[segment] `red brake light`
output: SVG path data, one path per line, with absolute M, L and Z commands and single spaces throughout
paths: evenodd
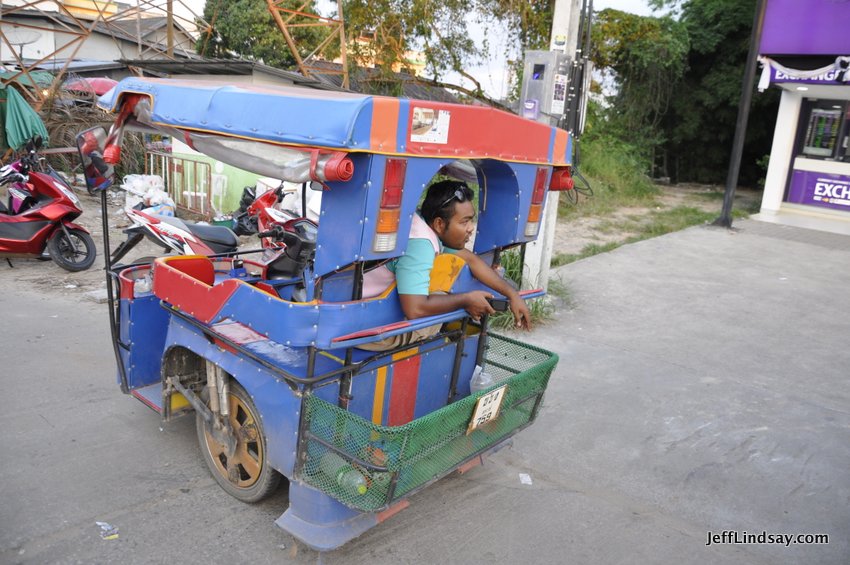
M 548 169 L 544 168 L 539 168 L 538 167 L 534 185 L 534 190 L 532 196 L 532 204 L 541 204 L 545 194 L 545 186 Z
M 570 167 L 558 167 L 553 170 L 552 178 L 551 178 L 549 190 L 552 191 L 568 191 L 574 189 L 574 180 L 571 176 L 571 171 Z
M 528 237 L 536 236 L 539 230 L 543 206 L 542 204 L 546 193 L 546 180 L 548 172 L 547 168 L 541 167 L 537 169 L 533 191 L 524 233 Z
M 404 159 L 388 159 L 386 165 L 383 190 L 380 206 L 382 208 L 395 208 L 400 207 L 407 161 Z
M 373 245 L 373 250 L 377 252 L 386 252 L 395 249 L 400 219 L 400 210 L 407 163 L 405 159 L 387 159 L 386 164 L 383 188 L 376 225 L 376 235 Z

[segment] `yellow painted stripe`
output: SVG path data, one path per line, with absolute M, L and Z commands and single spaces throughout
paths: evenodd
M 385 394 L 387 371 L 387 366 L 384 366 L 377 369 L 376 374 L 375 392 L 373 401 L 372 422 L 377 425 L 381 425 L 382 421 L 383 407 Z
M 418 347 L 406 351 L 397 353 L 392 356 L 392 360 L 395 362 L 403 360 L 415 356 L 420 352 Z

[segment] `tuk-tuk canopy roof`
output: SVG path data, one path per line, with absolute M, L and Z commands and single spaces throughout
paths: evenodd
M 149 96 L 152 112 L 151 125 L 215 134 L 279 144 L 391 155 L 463 159 L 494 159 L 517 162 L 563 165 L 570 164 L 569 136 L 566 131 L 492 108 L 280 86 L 230 85 L 212 82 L 175 79 L 126 78 L 100 99 L 99 104 L 104 109 L 117 111 L 125 94 L 143 94 Z

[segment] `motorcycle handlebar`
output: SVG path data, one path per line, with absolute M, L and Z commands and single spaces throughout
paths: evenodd
M 4 185 L 9 184 L 15 182 L 26 182 L 29 178 L 23 174 L 19 172 L 16 172 L 0 177 L 0 185 Z

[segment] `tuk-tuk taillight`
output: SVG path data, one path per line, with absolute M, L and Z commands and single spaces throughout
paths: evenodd
M 405 159 L 387 159 L 383 187 L 377 220 L 376 234 L 373 246 L 373 252 L 385 252 L 393 250 L 396 246 L 400 217 L 402 196 L 407 163 Z
M 571 171 L 569 166 L 564 167 L 557 167 L 553 169 L 553 173 L 550 182 L 549 191 L 568 191 L 574 189 L 574 181 L 571 175 Z
M 525 229 L 525 236 L 529 237 L 537 235 L 539 229 L 545 193 L 545 185 L 548 173 L 547 168 L 542 167 L 537 169 L 529 212 Z

